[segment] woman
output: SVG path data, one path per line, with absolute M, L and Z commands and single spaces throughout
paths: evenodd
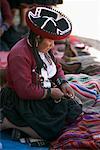
M 1 125 L 1 129 L 8 128 L 15 128 L 20 130 L 26 133 L 33 138 L 41 138 L 45 140 L 50 141 L 58 137 L 60 131 L 64 128 L 66 124 L 70 124 L 71 122 L 75 121 L 82 111 L 81 107 L 78 103 L 74 101 L 74 93 L 72 89 L 68 83 L 65 79 L 63 71 L 60 64 L 58 64 L 54 57 L 52 53 L 52 49 L 54 45 L 54 40 L 58 40 L 66 38 L 70 34 L 72 27 L 70 22 L 67 17 L 66 17 L 52 8 L 44 7 L 39 7 L 31 9 L 27 12 L 26 16 L 26 20 L 27 24 L 30 29 L 30 32 L 28 37 L 21 40 L 13 47 L 8 57 L 7 78 L 8 84 L 7 82 L 7 87 L 3 88 L 1 92 L 1 99 L 3 110 L 2 115 L 3 113 L 3 121 Z

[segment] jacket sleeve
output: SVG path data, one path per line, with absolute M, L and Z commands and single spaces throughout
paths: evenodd
M 32 71 L 30 62 L 24 57 L 20 56 L 14 56 L 13 58 L 9 57 L 11 58 L 8 57 L 8 66 L 9 74 L 13 83 L 14 90 L 15 90 L 18 96 L 24 99 L 28 99 L 35 100 L 41 99 L 42 96 L 43 98 L 44 92 L 45 90 L 39 85 L 35 85 L 32 81 Z

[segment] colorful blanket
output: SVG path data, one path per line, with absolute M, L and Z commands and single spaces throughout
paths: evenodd
M 58 139 L 52 142 L 51 145 L 51 150 L 53 149 L 54 150 L 68 150 L 66 149 L 71 150 L 90 150 L 88 149 L 95 150 L 99 150 L 100 148 L 100 115 L 96 114 L 91 115 L 85 114 L 84 114 L 81 119 L 82 120 L 78 121 L 75 123 L 69 126 L 66 126 L 66 127 L 62 132 Z
M 71 74 L 69 75 L 70 74 L 66 75 L 66 79 L 74 90 L 75 94 L 75 96 L 79 98 L 83 104 L 83 111 L 87 113 L 93 112 L 98 113 L 100 113 L 100 77 L 99 73 L 98 75 L 91 76 L 84 74 L 80 74 L 74 75 L 76 74 Z
M 75 91 L 75 95 L 81 100 L 83 104 L 83 108 L 84 114 L 77 119 L 75 123 L 71 124 L 70 126 L 66 126 L 61 133 L 61 134 L 56 140 L 51 143 L 51 150 L 70 150 L 74 149 L 81 150 L 89 150 L 87 149 L 95 150 L 100 149 L 100 75 L 93 76 L 89 76 L 84 74 L 81 74 L 77 75 L 66 75 L 66 79 L 67 79 L 74 90 Z

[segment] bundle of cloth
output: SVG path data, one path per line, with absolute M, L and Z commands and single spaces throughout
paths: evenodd
M 84 74 L 68 74 L 70 75 L 66 75 L 66 79 L 72 87 L 74 90 L 76 98 L 77 98 L 82 102 L 83 108 L 83 112 L 87 113 L 91 113 L 90 112 L 92 113 L 94 112 L 96 113 L 100 113 L 100 74 L 94 75 L 95 76 L 91 76 Z
M 98 73 L 100 73 L 100 52 L 99 47 L 100 46 L 95 46 L 93 43 L 95 42 L 94 40 L 78 37 L 71 35 L 66 40 L 58 41 L 56 41 L 56 46 L 54 48 L 55 51 L 54 52 L 55 57 L 58 59 L 62 66 L 65 73 L 65 74 L 76 73 L 82 73 L 90 75 L 94 75 Z M 97 43 L 97 45 L 99 44 L 99 41 L 96 41 Z

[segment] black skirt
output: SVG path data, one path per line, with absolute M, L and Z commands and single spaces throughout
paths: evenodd
M 24 100 L 18 97 L 17 94 L 10 88 L 6 87 L 1 90 L 1 105 L 3 108 L 3 112 L 4 116 L 8 118 L 9 122 L 10 121 L 17 126 L 22 127 L 30 127 L 35 131 L 36 131 L 39 136 L 46 140 L 48 140 L 50 141 L 54 139 L 59 135 L 61 131 L 65 126 L 65 125 L 70 123 L 76 120 L 77 117 L 81 114 L 82 110 L 81 105 L 80 105 L 76 102 L 70 99 L 62 98 L 62 101 L 56 104 L 52 98 L 40 100 Z

